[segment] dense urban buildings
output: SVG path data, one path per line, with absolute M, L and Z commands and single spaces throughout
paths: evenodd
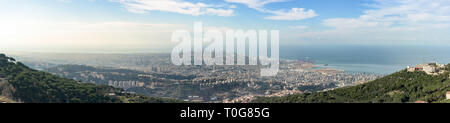
M 252 100 L 256 97 L 264 97 L 283 96 L 292 94 L 331 90 L 337 88 L 359 84 L 379 78 L 382 75 L 367 73 L 351 73 L 322 66 L 318 66 L 307 60 L 280 60 L 280 70 L 276 76 L 270 77 L 264 77 L 260 76 L 260 68 L 264 66 L 252 66 L 248 65 L 240 66 L 176 66 L 171 64 L 169 55 L 159 54 L 110 55 L 105 54 L 99 55 L 73 55 L 69 57 L 59 54 L 54 55 L 44 54 L 45 55 L 25 56 L 19 57 L 27 64 L 35 68 L 39 68 L 49 72 L 63 77 L 77 80 L 83 82 L 108 85 L 125 89 L 131 93 L 141 93 L 152 96 L 181 99 L 182 100 L 198 102 L 247 102 Z M 34 60 L 37 57 L 50 62 L 42 62 Z

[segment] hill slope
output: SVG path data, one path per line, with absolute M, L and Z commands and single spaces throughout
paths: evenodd
M 135 95 L 123 93 L 123 90 L 107 86 L 81 83 L 74 80 L 58 77 L 45 72 L 37 71 L 29 68 L 23 64 L 15 61 L 15 59 L 8 57 L 4 54 L 0 54 L 0 95 L 4 100 L 8 99 L 9 102 L 11 99 L 18 102 L 33 103 L 153 103 L 176 102 L 180 102 L 176 100 L 156 98 L 139 95 Z
M 341 88 L 325 92 L 310 93 L 306 94 L 292 95 L 283 97 L 263 98 L 259 98 L 253 101 L 256 103 L 403 103 L 419 101 L 419 100 L 429 102 L 445 102 L 445 95 L 447 91 L 450 91 L 450 81 L 448 72 L 438 75 L 429 75 L 424 72 L 408 72 L 405 70 L 392 74 L 365 84 L 349 87 Z M 445 69 L 450 70 L 449 65 Z
M 0 96 L 0 103 L 4 103 L 2 102 L 9 103 L 16 103 L 16 102 L 3 96 Z

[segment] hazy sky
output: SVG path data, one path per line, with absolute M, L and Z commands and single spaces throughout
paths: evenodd
M 192 29 L 193 22 L 202 21 L 206 29 L 255 29 L 280 30 L 281 45 L 305 45 L 346 44 L 369 45 L 427 45 L 450 46 L 450 0 L 445 0 L 1 0 L 0 5 L 0 50 L 69 52 L 147 52 L 170 51 L 174 44 L 170 42 L 170 36 L 175 29 Z

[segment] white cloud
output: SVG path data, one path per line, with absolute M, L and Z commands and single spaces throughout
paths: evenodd
M 431 21 L 437 22 L 442 21 L 450 21 L 450 1 L 446 0 L 375 0 L 376 4 L 371 5 L 376 9 L 367 10 L 362 17 L 369 19 L 374 19 L 382 21 L 397 21 L 403 23 L 405 23 Z
M 56 0 L 63 3 L 71 3 L 73 1 L 71 0 Z
M 65 3 L 72 3 L 74 1 L 70 0 L 57 0 L 58 2 Z M 95 2 L 97 0 L 86 0 L 89 2 Z
M 333 29 L 328 29 L 320 31 L 308 32 L 296 35 L 305 39 L 317 41 L 346 43 L 356 43 L 371 44 L 375 43 L 390 44 L 396 43 L 403 44 L 407 43 L 428 44 L 433 42 L 436 43 L 449 42 L 450 38 L 447 33 L 450 31 L 450 1 L 446 0 L 373 0 L 375 3 L 367 5 L 370 9 L 363 11 L 363 14 L 355 18 L 334 18 L 323 20 L 322 24 L 329 27 L 333 27 Z
M 287 0 L 224 0 L 227 2 L 234 3 L 238 3 L 246 5 L 250 8 L 256 9 L 259 10 L 263 10 L 262 7 L 267 4 L 272 3 L 280 2 L 284 2 Z
M 306 26 L 302 26 L 304 25 L 300 26 L 291 26 L 288 28 L 293 29 L 299 29 L 303 30 L 304 29 L 308 29 L 310 27 Z
M 110 0 L 118 2 L 124 5 L 128 11 L 136 13 L 145 13 L 149 11 L 161 11 L 177 13 L 197 16 L 202 15 L 230 16 L 234 16 L 234 9 L 237 7 L 233 5 L 213 4 L 209 4 L 201 2 L 194 2 L 182 0 Z M 264 8 L 264 6 L 271 3 L 285 2 L 289 0 L 224 0 L 225 2 L 232 3 L 243 4 L 250 8 L 254 9 L 260 12 L 272 14 L 271 16 L 265 17 L 266 19 L 277 20 L 299 20 L 311 18 L 318 15 L 313 10 L 306 10 L 303 8 L 293 8 L 288 11 L 282 10 L 271 10 Z
M 315 10 L 307 10 L 306 12 L 305 8 L 292 8 L 288 11 L 282 10 L 271 10 L 263 7 L 267 4 L 281 2 L 286 2 L 289 0 L 225 0 L 226 2 L 243 4 L 247 6 L 260 12 L 273 14 L 273 15 L 266 17 L 265 18 L 265 19 L 276 20 L 301 20 L 311 18 L 317 16 L 317 14 L 313 11 Z
M 266 17 L 266 19 L 275 20 L 301 20 L 315 17 L 318 15 L 313 11 L 315 10 L 307 10 L 307 11 L 303 8 L 293 8 L 289 11 L 276 11 L 270 12 L 275 15 Z
M 214 13 L 218 15 L 219 16 L 232 16 L 234 12 L 233 10 L 229 9 L 216 9 L 208 8 L 207 10 L 206 8 L 206 13 Z
M 366 27 L 370 28 L 377 27 L 384 27 L 392 25 L 392 23 L 388 22 L 384 22 L 370 21 L 359 19 L 338 18 L 337 18 L 332 18 L 334 19 L 328 19 L 323 21 L 323 24 L 327 26 L 339 28 L 357 28 Z
M 233 28 L 222 26 L 207 26 L 203 28 L 206 30 L 204 31 L 213 30 L 217 30 L 223 32 L 225 32 L 229 30 L 235 30 Z
M 83 24 L 85 25 L 93 27 L 126 27 L 130 28 L 141 27 L 154 27 L 169 28 L 176 27 L 180 25 L 172 24 L 159 24 L 147 23 L 129 22 L 119 21 L 115 21 L 113 22 L 108 22 L 92 24 Z
M 446 0 L 374 0 L 375 3 L 367 6 L 374 8 L 369 10 L 364 11 L 364 14 L 357 18 L 338 18 L 325 20 L 324 24 L 328 26 L 340 28 L 346 27 L 363 27 L 386 26 L 394 26 L 398 25 L 409 26 L 416 26 L 426 24 L 444 24 L 450 22 L 450 1 Z
M 233 16 L 234 11 L 230 8 L 225 7 L 216 5 L 212 5 L 199 2 L 197 3 L 189 2 L 182 0 L 118 0 L 116 1 L 122 4 L 131 12 L 140 13 L 144 13 L 148 11 L 161 11 L 177 13 L 197 16 L 202 15 L 207 15 L 228 16 Z

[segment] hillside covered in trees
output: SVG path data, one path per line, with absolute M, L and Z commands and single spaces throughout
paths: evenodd
M 407 70 L 403 70 L 384 77 L 367 83 L 355 86 L 342 88 L 324 92 L 310 93 L 291 95 L 283 97 L 276 97 L 268 98 L 262 97 L 252 101 L 255 103 L 409 103 L 419 101 L 423 101 L 431 103 L 442 103 L 449 102 L 446 98 L 446 92 L 450 90 L 450 82 L 449 75 L 450 65 L 446 65 L 446 72 L 438 75 L 429 75 L 424 72 L 407 72 Z
M 62 78 L 45 72 L 34 70 L 15 60 L 14 58 L 8 57 L 4 54 L 0 54 L 0 101 L 5 102 L 41 103 L 165 103 L 180 102 L 180 101 L 169 99 L 155 98 L 141 95 L 129 94 L 125 93 L 122 89 L 115 88 L 110 86 L 82 83 L 74 80 Z

